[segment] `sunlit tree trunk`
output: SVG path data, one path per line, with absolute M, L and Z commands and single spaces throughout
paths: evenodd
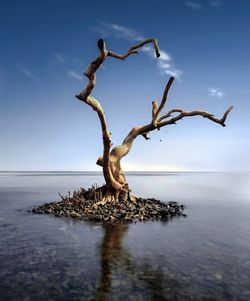
M 227 116 L 233 107 L 229 107 L 221 118 L 219 119 L 209 112 L 197 110 L 193 111 L 187 111 L 177 108 L 169 110 L 166 114 L 162 114 L 162 111 L 166 104 L 169 90 L 174 80 L 174 77 L 170 77 L 163 93 L 162 99 L 159 105 L 156 100 L 152 102 L 152 118 L 148 124 L 139 126 L 132 128 L 121 144 L 112 148 L 112 139 L 111 134 L 108 128 L 104 111 L 99 101 L 92 96 L 91 93 L 95 86 L 96 82 L 96 72 L 108 57 L 112 57 L 117 59 L 124 60 L 131 55 L 138 54 L 137 48 L 138 49 L 149 43 L 152 43 L 155 50 L 156 57 L 160 57 L 160 52 L 157 41 L 156 39 L 147 39 L 129 48 L 128 52 L 122 55 L 107 50 L 104 40 L 100 39 L 97 44 L 100 54 L 88 67 L 84 74 L 88 79 L 88 83 L 85 89 L 79 93 L 76 97 L 90 106 L 95 111 L 96 111 L 100 121 L 102 131 L 103 149 L 103 153 L 101 157 L 99 157 L 96 163 L 102 167 L 106 184 L 104 188 L 103 201 L 117 201 L 121 198 L 130 199 L 132 198 L 126 178 L 121 166 L 121 159 L 130 152 L 134 141 L 139 135 L 143 136 L 146 140 L 150 139 L 147 133 L 168 125 L 173 124 L 185 117 L 201 116 L 221 125 L 224 126 Z

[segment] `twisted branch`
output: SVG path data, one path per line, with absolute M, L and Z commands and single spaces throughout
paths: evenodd
M 158 123 L 158 127 L 162 127 L 170 124 L 174 124 L 179 120 L 180 120 L 185 117 L 198 116 L 202 116 L 202 117 L 210 119 L 210 120 L 223 126 L 224 127 L 226 126 L 225 122 L 228 115 L 232 110 L 234 106 L 230 106 L 225 112 L 223 116 L 219 119 L 212 114 L 208 112 L 204 111 L 196 111 L 198 110 L 192 111 L 185 111 L 178 109 L 173 109 L 159 119 L 159 121 L 161 121 L 172 115 L 172 113 L 179 112 L 180 114 L 168 120 L 161 122 Z
M 107 52 L 105 43 L 102 39 L 98 41 L 98 46 L 100 53 L 98 57 L 90 64 L 88 68 L 84 73 L 84 74 L 89 80 L 86 88 L 75 97 L 84 102 L 90 106 L 95 111 L 96 111 L 100 120 L 102 130 L 103 146 L 103 171 L 104 177 L 107 183 L 113 188 L 117 190 L 121 190 L 121 185 L 115 180 L 112 173 L 110 169 L 110 160 L 109 156 L 110 150 L 112 145 L 111 134 L 108 129 L 107 125 L 104 111 L 100 103 L 94 97 L 90 95 L 95 86 L 96 82 L 96 77 L 95 73 L 105 60 L 107 56 Z
M 121 158 L 128 154 L 135 139 L 141 134 L 146 140 L 150 139 L 147 134 L 156 129 L 175 123 L 185 117 L 197 116 L 201 116 L 221 125 L 224 127 L 227 116 L 233 108 L 233 106 L 229 107 L 221 118 L 219 119 L 209 112 L 197 110 L 188 112 L 178 108 L 172 109 L 167 113 L 161 116 L 160 115 L 167 102 L 168 93 L 174 80 L 174 77 L 170 77 L 164 91 L 160 105 L 155 101 L 152 102 L 152 118 L 151 122 L 145 125 L 134 127 L 125 138 L 121 145 L 116 146 L 111 150 L 112 143 L 111 138 L 111 134 L 108 129 L 104 111 L 99 101 L 90 95 L 96 84 L 96 72 L 106 59 L 108 57 L 112 57 L 120 60 L 124 60 L 131 55 L 138 54 L 137 48 L 138 49 L 149 43 L 153 44 L 155 51 L 156 57 L 160 57 L 160 52 L 157 41 L 156 39 L 147 39 L 129 48 L 126 54 L 119 54 L 107 50 L 104 40 L 100 39 L 98 42 L 99 56 L 92 62 L 84 73 L 84 74 L 88 79 L 88 83 L 85 89 L 80 92 L 76 97 L 90 106 L 93 110 L 97 112 L 101 124 L 103 141 L 103 157 L 98 158 L 97 164 L 103 167 L 103 173 L 108 187 L 116 191 L 128 191 L 128 186 L 121 168 L 120 163 Z M 178 113 L 176 116 L 172 117 L 173 113 Z
M 156 129 L 160 129 L 162 127 L 172 124 L 177 124 L 175 123 L 185 117 L 197 116 L 201 116 L 221 125 L 225 128 L 225 122 L 228 115 L 232 110 L 234 106 L 230 106 L 225 112 L 223 116 L 219 119 L 209 112 L 197 110 L 193 111 L 185 111 L 178 108 L 172 109 L 167 113 L 160 117 L 159 116 L 161 112 L 166 104 L 167 100 L 167 96 L 171 86 L 175 78 L 171 76 L 165 88 L 163 95 L 162 100 L 159 107 L 156 101 L 151 102 L 153 106 L 152 111 L 152 118 L 151 122 L 145 125 L 134 127 L 129 133 L 124 140 L 121 146 L 112 149 L 111 154 L 114 152 L 117 161 L 126 155 L 127 155 L 130 150 L 135 139 L 141 134 L 146 140 L 149 140 L 148 133 Z M 168 118 L 172 116 L 173 113 L 179 113 L 178 115 L 169 119 Z
M 103 146 L 103 157 L 101 157 L 97 160 L 97 164 L 101 165 L 103 168 L 103 172 L 107 185 L 117 191 L 122 190 L 123 186 L 120 182 L 115 180 L 111 165 L 115 161 L 111 155 L 110 157 L 110 150 L 112 145 L 111 134 L 108 129 L 104 111 L 99 101 L 90 95 L 94 88 L 96 83 L 96 72 L 106 59 L 109 56 L 117 59 L 124 60 L 131 55 L 139 53 L 135 50 L 141 47 L 148 43 L 153 43 L 157 57 L 161 56 L 160 55 L 160 51 L 156 39 L 147 39 L 129 48 L 127 53 L 121 55 L 106 49 L 105 41 L 103 39 L 99 39 L 97 44 L 100 54 L 95 60 L 91 62 L 84 74 L 88 79 L 88 83 L 85 89 L 80 92 L 76 97 L 78 99 L 84 102 L 90 106 L 93 110 L 97 112 L 101 125 L 102 130 Z

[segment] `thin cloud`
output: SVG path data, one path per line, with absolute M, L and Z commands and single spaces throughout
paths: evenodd
M 200 10 L 205 6 L 209 6 L 214 9 L 215 9 L 219 8 L 222 4 L 222 0 L 211 0 L 203 1 L 201 5 L 201 0 L 188 0 L 190 1 L 185 1 L 185 5 L 191 8 L 191 9 L 199 11 Z
M 208 89 L 209 93 L 209 96 L 220 98 L 222 98 L 226 95 L 225 94 L 221 89 L 215 88 L 210 88 Z
M 209 0 L 209 5 L 214 8 L 216 8 L 220 7 L 222 3 L 221 4 L 221 0 L 211 0 L 210 2 Z
M 111 24 L 103 22 L 100 22 L 100 27 L 92 28 L 96 31 L 100 33 L 105 36 L 112 36 L 116 38 L 124 39 L 129 41 L 136 42 L 144 40 L 146 38 L 135 30 L 130 28 L 125 27 L 117 24 Z M 169 54 L 165 50 L 161 49 L 161 56 L 156 60 L 158 68 L 161 74 L 167 74 L 178 78 L 182 75 L 183 71 L 176 68 L 174 66 L 173 60 Z M 152 58 L 155 59 L 155 52 L 152 46 L 147 45 L 139 49 L 145 53 Z
M 100 25 L 95 27 L 92 29 L 103 35 L 105 37 L 113 35 L 116 39 L 117 38 L 125 39 L 135 41 L 139 41 L 144 39 L 144 37 L 139 34 L 138 33 L 138 32 L 132 29 L 116 24 L 111 24 L 104 22 L 100 21 L 99 24 Z
M 77 58 L 73 58 L 72 57 L 71 62 L 74 66 L 82 66 L 83 64 L 82 60 L 81 60 Z
M 187 1 L 186 0 L 185 5 L 195 10 L 200 10 L 202 7 L 203 6 L 199 3 L 194 1 Z
M 56 61 L 60 64 L 66 65 L 64 64 L 66 64 L 66 60 L 64 56 L 60 53 L 56 53 L 55 56 Z
M 74 79 L 78 80 L 82 80 L 83 78 L 83 76 L 79 73 L 73 70 L 68 70 L 68 75 Z
M 30 70 L 26 68 L 26 67 L 19 63 L 17 63 L 17 65 L 20 71 L 21 69 L 22 73 L 28 77 L 35 79 L 36 77 L 36 75 Z
M 71 57 L 66 56 L 61 53 L 55 53 L 54 56 L 57 63 L 65 67 L 65 72 L 67 72 L 67 75 L 74 79 L 78 80 L 82 80 L 83 78 L 83 76 L 81 74 L 74 70 L 73 69 L 77 68 L 82 65 L 82 61 L 77 58 Z
M 136 40 L 138 41 L 144 39 L 144 37 L 138 34 L 135 30 L 127 28 L 117 24 L 108 24 L 106 25 L 110 25 L 111 29 L 116 32 L 124 37 L 125 37 L 129 40 Z
M 57 63 L 63 65 L 67 65 L 80 66 L 82 65 L 82 61 L 79 58 L 66 56 L 61 53 L 56 53 L 54 56 Z
M 161 53 L 160 60 L 166 61 L 170 61 L 171 59 L 170 55 L 165 51 L 163 50 L 161 50 Z

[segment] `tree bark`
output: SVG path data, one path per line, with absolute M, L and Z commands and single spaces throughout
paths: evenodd
M 96 82 L 96 72 L 106 59 L 108 57 L 112 57 L 117 59 L 124 60 L 131 55 L 139 53 L 136 49 L 138 49 L 149 43 L 152 43 L 155 50 L 156 57 L 160 57 L 160 50 L 156 39 L 147 39 L 129 48 L 126 54 L 121 55 L 107 50 L 104 40 L 100 39 L 97 44 L 100 54 L 88 67 L 84 74 L 88 79 L 88 83 L 84 90 L 79 93 L 76 97 L 90 106 L 95 111 L 96 111 L 100 121 L 102 131 L 103 149 L 103 155 L 99 157 L 96 163 L 102 167 L 106 185 L 106 192 L 105 200 L 117 201 L 121 197 L 130 198 L 129 187 L 124 173 L 121 167 L 121 159 L 129 153 L 132 147 L 134 140 L 141 134 L 146 140 L 150 139 L 147 133 L 168 125 L 173 124 L 185 117 L 197 116 L 201 116 L 221 125 L 225 126 L 226 119 L 229 113 L 233 108 L 232 106 L 227 109 L 223 116 L 219 119 L 209 112 L 197 110 L 193 111 L 185 111 L 178 108 L 172 109 L 167 113 L 161 116 L 162 111 L 167 102 L 168 93 L 175 78 L 171 76 L 165 88 L 160 105 L 155 101 L 152 102 L 152 119 L 148 124 L 139 126 L 132 128 L 123 141 L 121 145 L 116 146 L 111 149 L 112 143 L 111 133 L 109 131 L 106 120 L 104 111 L 99 101 L 94 98 L 91 93 L 95 86 Z

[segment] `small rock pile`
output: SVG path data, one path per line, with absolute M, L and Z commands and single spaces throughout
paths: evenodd
M 87 199 L 89 198 L 85 196 L 94 195 L 90 192 L 91 188 L 87 191 L 82 189 L 77 192 L 74 192 L 72 197 L 70 194 L 66 197 L 61 196 L 62 200 L 58 202 L 46 203 L 39 207 L 31 209 L 33 213 L 42 214 L 50 214 L 59 217 L 69 217 L 79 219 L 83 219 L 98 222 L 128 223 L 137 221 L 160 220 L 166 220 L 175 216 L 186 216 L 183 212 L 184 206 L 180 205 L 176 202 L 172 202 L 164 203 L 158 200 L 151 198 L 143 199 L 138 197 L 136 201 L 126 200 L 120 200 L 114 203 L 106 202 L 106 203 L 95 200 Z

